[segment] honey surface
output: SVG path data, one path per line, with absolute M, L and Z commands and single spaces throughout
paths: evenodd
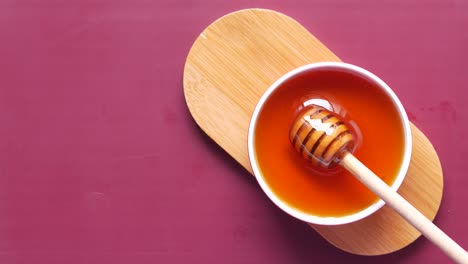
M 358 146 L 354 155 L 384 180 L 388 184 L 392 184 L 396 178 L 403 156 L 403 130 L 398 112 L 392 102 L 385 93 L 370 83 L 347 73 L 331 72 L 322 71 L 297 77 L 285 83 L 273 93 L 260 112 L 256 130 L 255 143 L 258 163 L 267 183 L 276 194 L 284 201 L 290 205 L 304 212 L 320 216 L 326 216 L 337 217 L 347 215 L 363 209 L 377 201 L 377 197 L 345 170 L 340 168 L 324 173 L 316 170 L 301 157 L 293 148 L 288 137 L 291 123 L 310 99 L 319 98 L 327 100 L 334 108 L 353 127 L 358 127 L 355 132 L 358 139 Z

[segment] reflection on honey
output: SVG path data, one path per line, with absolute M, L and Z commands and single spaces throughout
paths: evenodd
M 290 205 L 304 212 L 321 216 L 345 216 L 361 210 L 376 202 L 377 197 L 351 175 L 340 167 L 327 171 L 311 166 L 293 148 L 288 137 L 291 123 L 308 104 L 318 104 L 341 115 L 350 126 L 357 138 L 357 145 L 354 155 L 384 180 L 388 184 L 392 184 L 396 177 L 402 161 L 404 148 L 403 129 L 396 108 L 386 94 L 372 84 L 347 73 L 322 71 L 300 76 L 286 82 L 273 93 L 259 114 L 255 137 L 255 144 L 259 166 L 267 183 L 278 197 Z

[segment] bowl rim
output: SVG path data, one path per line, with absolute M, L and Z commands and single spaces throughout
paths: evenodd
M 404 146 L 403 159 L 397 176 L 391 187 L 395 192 L 400 187 L 407 173 L 411 158 L 412 146 L 412 138 L 410 124 L 407 114 L 400 100 L 391 88 L 382 80 L 378 76 L 363 68 L 352 64 L 341 62 L 318 62 L 305 65 L 294 69 L 283 75 L 271 85 L 261 97 L 256 106 L 249 124 L 248 135 L 248 149 L 249 161 L 255 177 L 262 189 L 273 203 L 288 214 L 302 221 L 314 224 L 323 225 L 338 225 L 350 223 L 360 220 L 369 216 L 382 208 L 385 202 L 379 198 L 378 200 L 368 207 L 355 213 L 349 215 L 338 217 L 324 217 L 306 213 L 288 204 L 280 199 L 271 189 L 267 183 L 261 171 L 257 162 L 257 155 L 255 149 L 255 132 L 259 115 L 265 104 L 272 94 L 286 81 L 301 74 L 307 73 L 313 71 L 327 69 L 344 71 L 350 73 L 374 83 L 384 91 L 388 95 L 395 105 L 399 113 L 403 128 L 404 138 Z

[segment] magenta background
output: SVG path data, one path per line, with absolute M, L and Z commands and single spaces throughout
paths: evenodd
M 299 21 L 345 61 L 367 68 L 381 77 L 393 88 L 404 104 L 412 121 L 430 138 L 438 152 L 445 172 L 445 191 L 441 208 L 435 222 L 464 247 L 468 249 L 468 229 L 467 225 L 468 179 L 466 168 L 468 121 L 467 97 L 468 69 L 468 1 L 309 1 L 245 1 L 55 0 L 2 0 L 0 4 L 0 263 L 325 263 L 449 263 L 449 259 L 425 239 L 421 239 L 401 251 L 382 257 L 363 257 L 349 254 L 335 248 L 304 224 L 291 218 L 275 207 L 262 193 L 255 180 L 196 126 L 184 102 L 182 80 L 184 61 L 191 45 L 199 33 L 214 20 L 229 12 L 248 7 L 271 8 L 291 16 Z

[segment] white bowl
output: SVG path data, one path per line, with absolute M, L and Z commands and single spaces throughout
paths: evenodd
M 300 67 L 289 72 L 272 84 L 259 101 L 255 109 L 250 123 L 248 137 L 248 148 L 250 163 L 256 178 L 262 189 L 273 202 L 276 205 L 285 212 L 298 219 L 310 223 L 324 225 L 337 225 L 351 223 L 362 219 L 372 214 L 381 208 L 385 203 L 380 199 L 370 206 L 356 213 L 339 217 L 324 217 L 311 214 L 301 211 L 289 205 L 278 197 L 272 190 L 267 183 L 259 167 L 257 160 L 257 154 L 255 148 L 255 135 L 258 118 L 263 107 L 275 90 L 288 80 L 302 74 L 307 74 L 311 72 L 325 69 L 328 70 L 351 73 L 372 83 L 377 87 L 383 90 L 387 96 L 391 99 L 399 113 L 402 124 L 404 135 L 404 150 L 402 162 L 397 176 L 391 187 L 393 190 L 397 190 L 402 183 L 405 177 L 410 163 L 412 147 L 412 139 L 409 121 L 403 106 L 398 98 L 388 85 L 375 75 L 368 71 L 355 65 L 338 62 L 321 62 L 307 65 Z

